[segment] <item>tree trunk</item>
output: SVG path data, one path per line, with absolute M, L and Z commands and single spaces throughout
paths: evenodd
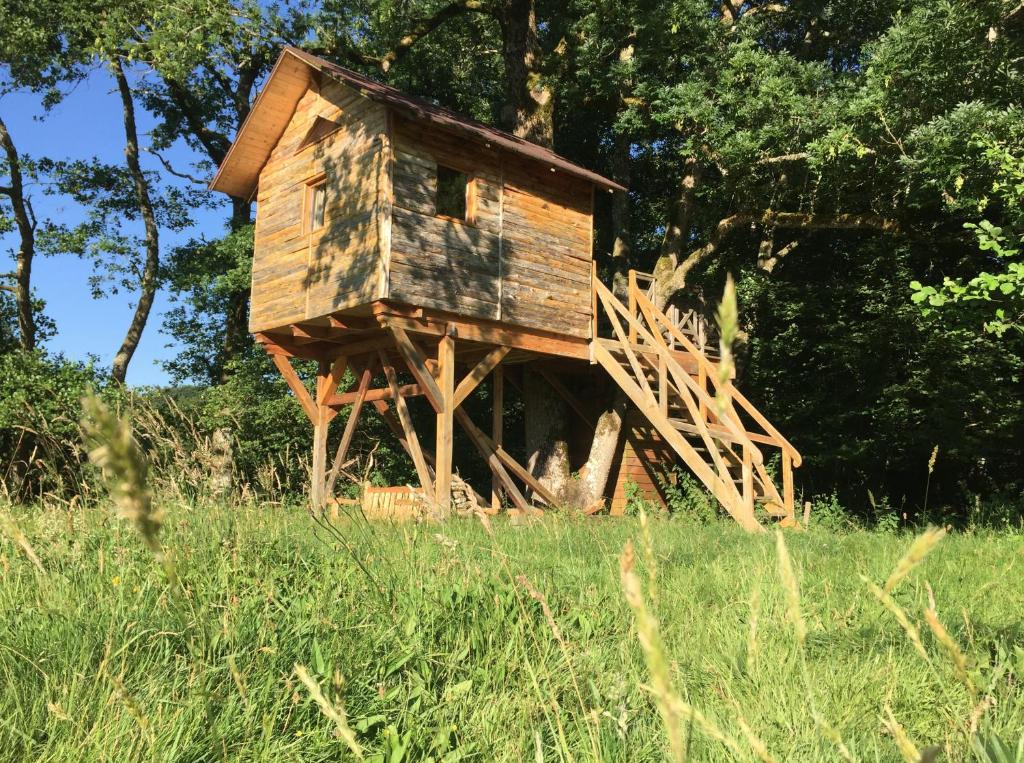
M 620 390 L 616 389 L 612 403 L 604 413 L 598 418 L 586 465 L 581 471 L 581 477 L 576 486 L 576 494 L 571 502 L 576 508 L 585 509 L 603 499 L 611 469 L 618 447 L 629 402 L 625 394 Z
M 241 355 L 248 341 L 248 320 L 250 289 L 246 289 L 230 294 L 225 315 L 224 335 L 219 366 L 216 370 L 216 379 L 222 383 L 231 375 L 230 362 Z M 232 197 L 232 213 L 230 225 L 232 231 L 237 231 L 251 223 L 251 204 L 248 200 Z
M 525 441 L 528 455 L 528 469 L 561 503 L 570 500 L 569 487 L 571 481 L 568 436 L 568 411 L 566 405 L 539 373 L 534 372 L 526 365 L 522 388 L 525 411 Z
M 35 223 L 28 202 L 25 197 L 20 161 L 15 146 L 4 122 L 0 117 L 0 143 L 6 155 L 10 179 L 10 185 L 0 189 L 0 194 L 6 195 L 10 200 L 19 234 L 20 240 L 16 255 L 15 286 L 9 289 L 15 296 L 19 327 L 20 343 L 23 350 L 30 351 L 36 347 L 36 327 L 31 295 L 31 273 L 34 255 L 34 243 Z
M 546 147 L 553 146 L 553 94 L 541 70 L 542 54 L 537 33 L 535 0 L 502 0 L 496 14 L 502 31 L 505 72 L 505 100 L 500 116 L 502 127 L 520 137 Z
M 111 375 L 117 383 L 124 384 L 128 366 L 137 348 L 148 319 L 158 286 L 159 272 L 159 232 L 151 201 L 148 182 L 140 166 L 138 136 L 132 94 L 126 79 L 120 59 L 115 56 L 111 60 L 111 68 L 117 82 L 122 103 L 126 144 L 125 149 L 126 163 L 133 180 L 138 209 L 144 224 L 146 256 L 140 284 L 139 300 L 124 340 L 113 361 Z
M 674 292 L 672 276 L 689 241 L 689 235 L 696 207 L 696 192 L 703 176 L 703 167 L 697 157 L 689 157 L 685 163 L 679 189 L 679 194 L 672 207 L 658 259 L 653 270 L 656 280 L 655 304 L 658 309 L 664 309 Z

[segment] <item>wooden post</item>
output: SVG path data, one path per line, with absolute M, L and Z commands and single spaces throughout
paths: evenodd
M 637 303 L 636 292 L 637 288 L 636 271 L 631 268 L 628 273 L 628 310 L 631 317 L 637 317 Z M 629 330 L 629 343 L 636 346 L 638 339 L 637 330 L 631 323 Z
M 442 399 L 442 409 L 436 413 L 435 484 L 435 500 L 439 508 L 444 512 L 450 507 L 451 501 L 452 456 L 455 400 L 454 367 L 455 363 L 454 338 L 449 332 L 439 341 L 437 358 L 438 366 L 438 384 Z
M 793 473 L 792 458 L 788 451 L 782 450 L 782 457 L 783 495 L 783 504 L 788 516 L 794 516 L 794 494 Z
M 330 373 L 331 367 L 328 361 L 320 360 L 317 376 L 317 394 L 314 425 L 310 497 L 313 509 L 319 511 L 323 507 L 325 499 L 327 448 L 327 438 L 329 422 L 332 416 L 332 410 L 323 403 L 330 380 Z
M 750 448 L 743 446 L 742 474 L 742 491 L 744 510 L 752 515 L 754 507 L 753 476 L 752 462 Z
M 498 365 L 493 371 L 492 408 L 492 439 L 500 448 L 503 444 L 503 419 L 504 397 L 504 373 L 502 365 Z M 502 502 L 501 487 L 501 480 L 494 474 L 492 481 L 491 508 L 496 511 L 500 510 Z

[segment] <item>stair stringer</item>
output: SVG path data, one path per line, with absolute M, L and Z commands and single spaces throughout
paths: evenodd
M 721 479 L 700 456 L 690 443 L 679 432 L 651 399 L 623 369 L 619 363 L 598 340 L 591 343 L 594 360 L 601 365 L 637 408 L 679 456 L 696 477 L 703 483 L 726 510 L 744 529 L 753 532 L 763 532 L 764 528 L 756 519 L 733 483 Z M 686 373 L 679 367 L 678 372 Z

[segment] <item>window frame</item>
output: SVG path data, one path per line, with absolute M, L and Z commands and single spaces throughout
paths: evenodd
M 321 230 L 326 227 L 327 221 L 326 217 L 327 199 L 327 180 L 325 172 L 307 180 L 305 184 L 303 208 L 303 227 L 306 233 L 311 234 Z M 323 208 L 322 212 L 323 218 L 320 225 L 315 226 L 314 222 L 316 191 L 323 188 Z
M 435 185 L 435 209 L 434 218 L 476 227 L 477 202 L 477 187 L 476 183 L 477 177 L 473 171 L 463 166 L 435 160 L 435 171 L 434 175 Z M 436 186 L 440 181 L 440 172 L 441 168 L 464 175 L 466 179 L 465 183 L 464 218 L 437 212 L 437 194 L 438 190 Z

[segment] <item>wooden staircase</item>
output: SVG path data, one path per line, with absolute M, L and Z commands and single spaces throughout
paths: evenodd
M 794 521 L 793 469 L 801 464 L 801 455 L 755 407 L 733 386 L 731 379 L 720 380 L 718 365 L 708 355 L 703 331 L 693 315 L 680 316 L 676 310 L 667 314 L 653 305 L 653 276 L 629 271 L 628 307 L 594 277 L 594 322 L 591 346 L 593 362 L 600 364 L 692 472 L 706 486 L 726 510 L 745 530 L 758 532 L 764 529 L 754 514 L 758 502 L 770 516 Z M 782 493 L 766 469 L 762 447 L 780 448 Z

